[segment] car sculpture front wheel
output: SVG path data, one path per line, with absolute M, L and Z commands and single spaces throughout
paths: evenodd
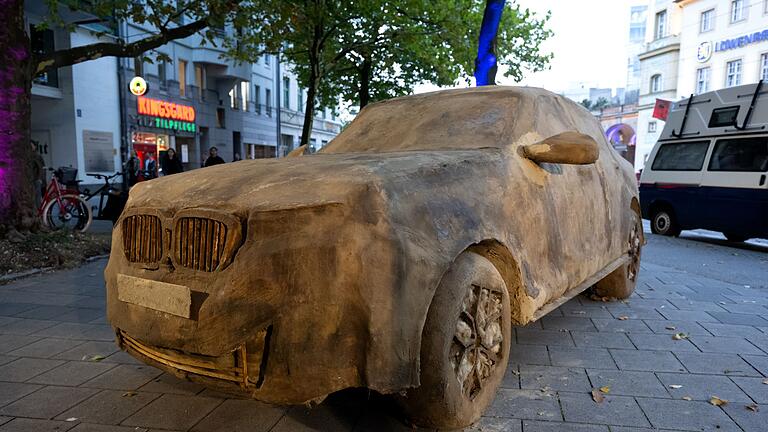
M 410 390 L 401 401 L 406 412 L 414 423 L 424 426 L 450 429 L 463 428 L 477 421 L 493 399 L 502 380 L 508 364 L 511 338 L 511 318 L 509 293 L 501 275 L 491 262 L 476 253 L 466 252 L 457 258 L 442 279 L 431 304 L 423 333 L 421 355 L 421 387 Z

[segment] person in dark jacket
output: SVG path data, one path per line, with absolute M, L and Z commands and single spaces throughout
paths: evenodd
M 183 172 L 183 167 L 180 158 L 176 154 L 176 150 L 170 147 L 164 156 L 161 161 L 161 168 L 163 175 L 169 175 Z
M 207 167 L 225 163 L 225 161 L 219 156 L 218 155 L 218 149 L 215 147 L 211 147 L 209 151 L 209 156 L 206 160 L 205 163 L 205 167 Z
M 124 176 L 129 187 L 135 185 L 138 181 L 139 174 L 141 170 L 141 162 L 136 151 L 135 150 L 131 152 L 131 156 L 125 165 Z

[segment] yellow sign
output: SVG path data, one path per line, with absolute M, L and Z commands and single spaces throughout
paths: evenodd
M 129 88 L 131 93 L 137 96 L 141 96 L 145 94 L 148 88 L 146 81 L 141 77 L 136 76 L 130 81 Z

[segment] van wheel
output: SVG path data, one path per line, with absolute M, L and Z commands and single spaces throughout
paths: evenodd
M 651 220 L 651 229 L 654 234 L 669 236 L 677 236 L 680 234 L 681 230 L 676 220 L 672 211 L 664 208 L 655 211 Z
M 627 245 L 628 262 L 615 270 L 594 285 L 593 292 L 600 297 L 611 297 L 619 299 L 624 299 L 630 297 L 635 289 L 640 268 L 640 260 L 643 243 L 642 222 L 639 215 L 635 214 L 628 236 Z
M 725 237 L 731 242 L 743 242 L 749 239 L 747 236 L 738 234 L 730 233 L 724 233 Z
M 490 261 L 474 253 L 465 252 L 456 259 L 449 270 L 442 278 L 429 310 L 423 333 L 420 360 L 420 386 L 407 392 L 406 396 L 398 400 L 413 423 L 422 426 L 443 429 L 458 429 L 466 427 L 477 421 L 494 399 L 507 367 L 511 340 L 511 316 L 509 295 L 505 284 L 498 271 Z

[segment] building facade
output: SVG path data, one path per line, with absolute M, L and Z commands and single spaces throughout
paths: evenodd
M 648 28 L 654 30 L 648 33 L 644 52 L 640 54 L 641 70 L 641 80 L 638 123 L 636 170 L 642 169 L 664 126 L 664 121 L 651 117 L 656 99 L 676 101 L 694 95 L 723 88 L 757 82 L 761 79 L 768 80 L 768 0 L 650 0 L 649 6 Z
M 185 170 L 199 168 L 210 148 L 215 146 L 225 161 L 284 156 L 300 143 L 306 91 L 298 88 L 296 77 L 288 65 L 280 64 L 275 56 L 263 56 L 254 64 L 239 64 L 224 58 L 222 50 L 210 44 L 201 45 L 201 36 L 195 34 L 185 39 L 173 41 L 140 58 L 103 58 L 60 69 L 37 79 L 32 88 L 32 137 L 48 167 L 70 166 L 78 169 L 78 179 L 87 185 L 99 182 L 87 173 L 111 174 L 121 170 L 134 150 L 144 166 L 150 154 L 157 160 L 171 147 L 180 156 Z M 77 25 L 74 32 L 36 28 L 46 12 L 38 2 L 26 2 L 26 15 L 34 50 L 52 50 L 104 41 L 134 41 L 145 36 L 152 30 L 132 21 L 115 24 L 101 39 L 92 35 L 93 25 Z M 331 109 L 318 109 L 310 142 L 315 152 L 341 131 L 341 121 Z M 128 83 L 136 76 L 145 78 L 149 90 L 140 97 L 130 92 Z M 67 18 L 69 23 L 89 19 L 87 13 Z M 222 36 L 230 29 L 220 29 Z M 282 139 L 278 142 L 278 129 Z

